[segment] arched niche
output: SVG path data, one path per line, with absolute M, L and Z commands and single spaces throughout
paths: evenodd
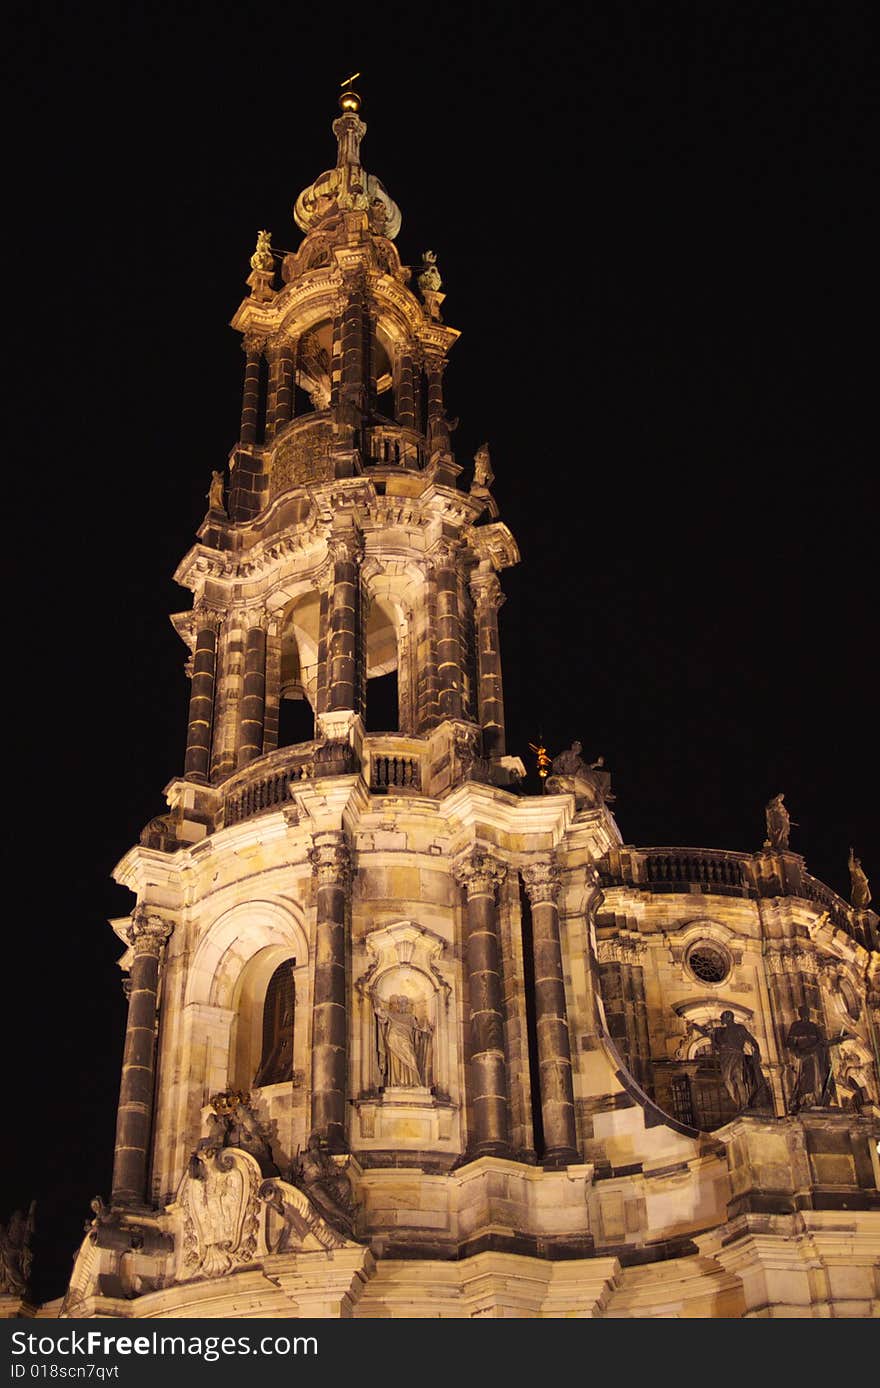
M 360 1024 L 361 1093 L 370 1094 L 402 1088 L 427 1090 L 448 1096 L 452 1081 L 451 1045 L 454 1032 L 451 986 L 439 967 L 445 947 L 441 939 L 415 922 L 405 920 L 375 929 L 365 940 L 369 968 L 355 984 L 359 1000 Z M 415 1055 L 418 1073 L 406 1076 L 393 1065 L 387 1052 L 390 1029 L 399 1035 L 407 1033 Z M 412 1026 L 405 1025 L 405 1016 L 412 1018 Z
M 304 1068 L 308 1045 L 309 977 L 307 937 L 301 921 L 291 906 L 265 900 L 236 906 L 217 919 L 199 942 L 189 974 L 186 1002 L 190 1016 L 203 1028 L 214 1018 L 209 1074 L 199 1077 L 206 1087 L 251 1088 L 261 1060 L 263 1008 L 268 983 L 279 965 L 290 958 L 296 961 L 294 976 L 297 1001 L 294 1042 L 294 1068 Z
M 314 712 L 316 701 L 318 673 L 318 650 L 320 630 L 320 598 L 317 590 L 309 589 L 290 600 L 279 614 L 279 747 L 310 741 L 314 735 Z
M 398 606 L 386 597 L 370 599 L 366 625 L 366 722 L 367 730 L 374 733 L 402 731 L 407 717 L 401 707 L 401 682 L 400 648 L 403 625 Z

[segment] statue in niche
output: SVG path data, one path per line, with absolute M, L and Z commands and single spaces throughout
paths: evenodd
M 225 513 L 224 496 L 224 481 L 222 471 L 213 470 L 211 483 L 207 496 L 210 510 L 216 510 Z
M 810 1008 L 804 1003 L 798 1007 L 799 1020 L 792 1023 L 785 1039 L 785 1047 L 794 1054 L 796 1070 L 795 1084 L 790 1103 L 790 1112 L 796 1113 L 803 1108 L 828 1105 L 831 1097 L 832 1075 L 830 1056 L 830 1047 L 838 1044 L 846 1038 L 845 1033 L 828 1041 L 823 1031 L 818 1025 L 810 1020 Z
M 861 860 L 854 855 L 854 849 L 850 846 L 848 864 L 851 882 L 851 903 L 857 910 L 867 910 L 872 899 L 868 878 L 861 866 Z
M 693 1021 L 692 1028 L 708 1038 L 720 1065 L 722 1083 L 737 1111 L 752 1108 L 770 1107 L 772 1102 L 767 1082 L 761 1069 L 759 1044 L 745 1026 L 735 1021 L 733 1012 L 727 1008 L 721 1014 L 719 1023 L 707 1028 Z M 752 1046 L 751 1051 L 746 1051 L 746 1046 Z
M 433 1028 L 429 1022 L 422 1024 L 414 1012 L 412 999 L 404 995 L 394 995 L 385 1003 L 375 996 L 373 1004 L 378 1026 L 378 1056 L 383 1088 L 431 1087 Z
M 790 831 L 792 824 L 789 813 L 784 805 L 784 794 L 778 794 L 772 798 L 765 808 L 766 829 L 767 837 L 764 844 L 764 850 L 788 851 L 790 842 Z
M 19 1297 L 26 1295 L 32 1260 L 31 1244 L 34 1229 L 36 1203 L 32 1200 L 27 1216 L 20 1209 L 14 1212 L 5 1226 L 0 1225 L 0 1292 Z

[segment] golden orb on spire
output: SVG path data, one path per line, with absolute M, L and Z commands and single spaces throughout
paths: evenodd
M 339 99 L 339 105 L 343 112 L 358 114 L 361 104 L 361 98 L 351 85 L 362 73 L 355 72 L 340 84 L 342 90 Z

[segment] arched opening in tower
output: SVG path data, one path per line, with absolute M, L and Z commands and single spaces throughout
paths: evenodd
M 382 598 L 371 601 L 366 625 L 366 667 L 367 679 L 365 724 L 368 733 L 385 733 L 401 731 L 399 671 L 399 623 L 396 611 L 390 602 Z
M 318 593 L 310 592 L 292 601 L 285 610 L 281 627 L 280 672 L 278 712 L 278 747 L 292 746 L 311 741 L 314 736 L 314 705 L 318 660 L 318 640 L 320 605 Z

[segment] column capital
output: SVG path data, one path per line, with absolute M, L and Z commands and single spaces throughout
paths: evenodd
M 201 598 L 193 607 L 192 614 L 196 632 L 209 629 L 217 633 L 222 622 L 224 614 Z
M 521 870 L 524 885 L 531 904 L 535 905 L 547 902 L 555 903 L 560 883 L 560 871 L 553 855 L 548 854 L 525 865 Z
M 268 340 L 266 334 L 255 332 L 248 332 L 244 334 L 241 345 L 243 350 L 247 356 L 252 356 L 257 357 L 262 355 L 266 348 Z
M 335 831 L 330 831 L 313 836 L 313 846 L 308 855 L 319 887 L 346 887 L 351 873 L 351 855 L 343 833 Z
M 170 937 L 174 928 L 174 923 L 163 916 L 145 907 L 138 907 L 133 914 L 127 935 L 136 955 L 152 954 L 158 956 L 163 946 Z
M 502 606 L 506 599 L 497 575 L 493 570 L 485 571 L 478 569 L 471 575 L 470 582 L 471 591 L 475 605 L 477 616 L 481 617 L 489 611 L 496 611 Z
M 505 865 L 481 849 L 475 848 L 468 851 L 456 860 L 453 870 L 456 881 L 467 890 L 468 898 L 479 895 L 494 895 L 496 889 L 505 879 L 508 870 Z
M 265 339 L 265 352 L 271 357 L 276 357 L 285 349 L 293 349 L 297 343 L 285 332 L 281 330 L 272 334 Z
M 364 539 L 360 533 L 343 533 L 331 535 L 328 540 L 328 554 L 334 563 L 358 563 L 362 560 L 364 551 Z

